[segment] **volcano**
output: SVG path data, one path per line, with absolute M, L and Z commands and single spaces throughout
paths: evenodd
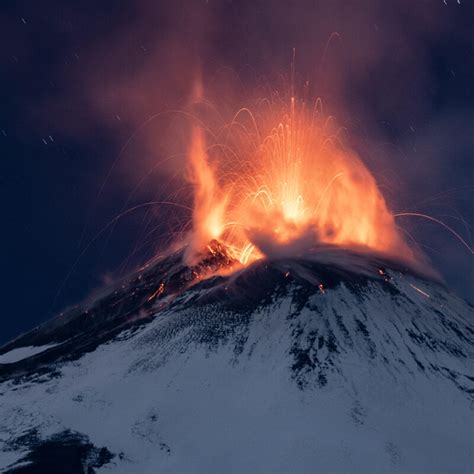
M 144 473 L 175 472 L 468 472 L 473 468 L 473 375 L 474 329 L 471 306 L 439 284 L 381 257 L 327 246 L 300 257 L 259 260 L 246 267 L 234 269 L 236 263 L 224 245 L 213 240 L 192 267 L 183 263 L 184 249 L 160 258 L 80 306 L 76 306 L 0 348 L 0 468 L 9 473 L 104 472 Z

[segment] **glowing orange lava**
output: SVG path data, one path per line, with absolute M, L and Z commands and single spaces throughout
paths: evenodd
M 323 119 L 319 100 L 312 108 L 290 96 L 280 100 L 262 100 L 254 113 L 245 108 L 239 110 L 231 122 L 213 134 L 206 134 L 207 144 L 202 130 L 194 128 L 190 152 L 191 178 L 195 192 L 190 254 L 205 246 L 213 238 L 223 241 L 243 265 L 263 256 L 286 256 L 299 255 L 323 244 L 332 244 L 345 247 L 362 247 L 410 261 L 414 256 L 401 236 L 374 178 L 360 158 L 343 146 L 334 128 L 332 119 Z

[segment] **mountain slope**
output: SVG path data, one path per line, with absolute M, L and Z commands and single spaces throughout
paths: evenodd
M 387 262 L 343 253 L 340 263 L 329 264 L 323 258 L 262 261 L 238 273 L 201 280 L 211 259 L 213 271 L 233 264 L 224 249 L 211 246 L 203 261 L 192 270 L 181 265 L 179 255 L 163 260 L 81 310 L 61 317 L 20 338 L 0 351 L 7 352 L 26 346 L 57 344 L 25 359 L 0 366 L 0 466 L 10 472 L 64 472 L 63 456 L 77 463 L 68 472 L 259 472 L 471 472 L 473 463 L 473 443 L 474 333 L 472 307 L 438 285 L 395 268 L 387 270 Z M 104 310 L 112 299 L 123 299 L 120 311 Z M 95 323 L 82 321 L 93 313 Z

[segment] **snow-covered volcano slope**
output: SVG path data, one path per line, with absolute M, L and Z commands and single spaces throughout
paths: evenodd
M 162 263 L 116 290 L 112 300 L 126 301 L 118 312 L 104 311 L 110 294 L 83 310 L 56 320 L 15 341 L 0 352 L 15 350 L 22 346 L 51 345 L 28 358 L 0 366 L 0 466 L 8 472 L 113 472 L 136 473 L 179 472 L 444 472 L 473 472 L 474 325 L 470 306 L 438 285 L 396 270 L 386 270 L 380 262 L 364 262 L 365 274 L 304 259 L 259 263 L 232 277 L 214 277 L 201 282 L 175 277 L 184 269 Z M 100 322 L 79 322 L 89 341 L 74 333 L 78 320 L 92 316 Z M 167 295 L 161 284 L 165 281 L 176 290 Z M 139 280 L 146 288 L 141 299 Z

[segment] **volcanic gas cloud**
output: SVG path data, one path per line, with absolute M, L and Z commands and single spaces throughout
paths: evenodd
M 295 256 L 325 245 L 366 249 L 409 262 L 414 262 L 415 257 L 401 235 L 372 174 L 356 154 L 344 146 L 333 118 L 324 116 L 320 99 L 311 102 L 300 100 L 290 91 L 286 96 L 273 92 L 269 98 L 260 99 L 252 110 L 246 107 L 237 111 L 230 122 L 214 132 L 201 124 L 194 126 L 189 154 L 189 179 L 193 185 L 194 194 L 193 226 L 187 255 L 188 261 L 213 239 L 218 239 L 227 245 L 235 258 L 245 265 L 264 256 Z

